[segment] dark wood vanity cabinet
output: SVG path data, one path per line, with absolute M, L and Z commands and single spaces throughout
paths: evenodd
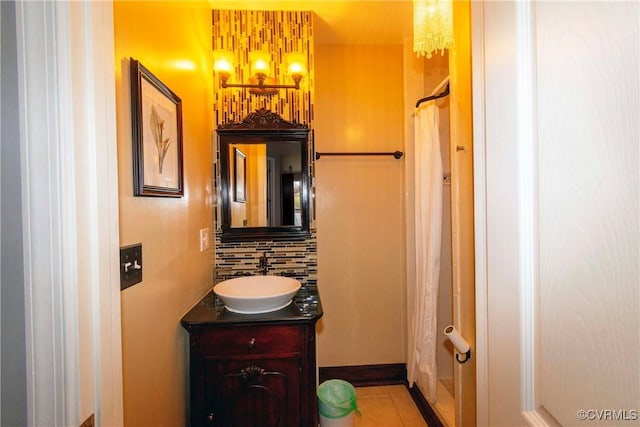
M 300 426 L 300 401 L 299 366 L 297 360 L 277 359 L 248 360 L 241 360 L 218 362 L 205 362 L 203 381 L 205 399 L 203 409 L 204 425 L 227 426 Z
M 182 322 L 190 336 L 190 417 L 192 426 L 241 427 L 309 427 L 318 425 L 316 394 L 316 343 L 315 324 L 317 319 L 304 318 L 297 320 L 268 321 L 268 316 L 261 321 L 247 322 L 247 317 L 224 312 L 245 321 L 201 322 Z M 284 314 L 274 314 L 284 319 Z

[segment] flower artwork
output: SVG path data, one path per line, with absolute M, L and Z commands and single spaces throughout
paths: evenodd
M 151 130 L 158 153 L 158 171 L 161 175 L 163 172 L 163 167 L 164 159 L 171 143 L 169 138 L 164 138 L 163 131 L 164 133 L 164 125 L 165 121 L 161 118 L 155 107 L 156 106 L 151 106 L 150 123 Z
M 182 100 L 140 63 L 131 57 L 132 108 L 134 196 L 179 197 L 184 196 L 183 179 Z

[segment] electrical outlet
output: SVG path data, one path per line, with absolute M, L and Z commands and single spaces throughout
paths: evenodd
M 210 247 L 209 234 L 209 228 L 205 228 L 200 230 L 200 251 L 203 252 Z
M 142 248 L 140 243 L 131 245 L 120 248 L 120 264 L 121 286 L 121 291 L 133 285 L 142 281 Z

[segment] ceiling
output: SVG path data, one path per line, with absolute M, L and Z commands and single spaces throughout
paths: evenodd
M 372 0 L 367 1 L 317 0 L 280 1 L 272 0 L 209 0 L 213 9 L 260 10 L 308 10 L 314 12 L 314 37 L 316 44 L 401 44 L 404 38 L 412 37 L 412 0 L 388 0 L 384 1 Z

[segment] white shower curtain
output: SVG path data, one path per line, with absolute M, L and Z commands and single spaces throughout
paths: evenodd
M 408 353 L 408 380 L 411 387 L 417 381 L 428 402 L 436 401 L 436 383 L 437 379 L 436 358 L 437 328 L 437 308 L 439 281 L 442 225 L 442 213 L 443 171 L 439 135 L 439 111 L 433 100 L 419 106 L 415 113 L 415 252 L 416 284 L 409 342 L 411 346 Z

